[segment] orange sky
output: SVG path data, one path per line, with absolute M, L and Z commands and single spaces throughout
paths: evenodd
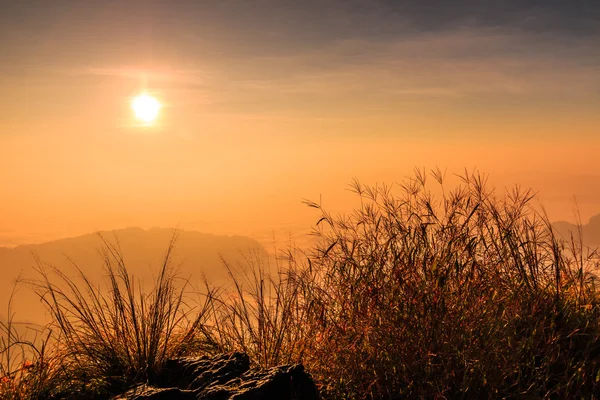
M 521 183 L 537 190 L 552 219 L 572 219 L 573 195 L 577 198 L 583 220 L 600 212 L 600 80 L 597 24 L 582 32 L 570 26 L 582 26 L 580 10 L 515 7 L 510 17 L 493 19 L 482 11 L 476 24 L 468 13 L 425 14 L 415 5 L 395 20 L 390 18 L 386 0 L 353 8 L 342 4 L 307 10 L 285 1 L 289 9 L 263 0 L 253 9 L 232 11 L 234 2 L 202 8 L 158 2 L 57 2 L 52 9 L 42 1 L 0 10 L 0 138 L 0 245 L 12 245 L 128 226 L 175 226 L 215 233 L 239 233 L 266 237 L 273 230 L 305 231 L 318 216 L 300 202 L 321 197 L 326 207 L 343 210 L 351 204 L 345 188 L 354 177 L 366 183 L 399 181 L 416 167 L 447 168 L 449 174 L 476 167 L 500 186 Z M 165 105 L 155 127 L 136 127 L 129 106 L 130 98 L 146 88 Z M 567 19 L 559 28 L 552 21 L 562 15 Z M 348 29 L 359 16 L 365 25 Z

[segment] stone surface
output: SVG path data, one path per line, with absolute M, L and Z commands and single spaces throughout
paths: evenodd
M 124 394 L 113 398 L 115 399 L 126 400 L 193 400 L 198 398 L 194 391 L 187 390 L 183 390 L 179 388 L 158 388 L 145 385 L 141 385 L 130 390 Z
M 250 368 L 250 362 L 247 354 L 235 352 L 211 357 L 206 356 L 178 358 L 167 362 L 163 371 L 152 385 L 143 385 L 136 387 L 121 395 L 114 398 L 114 400 L 189 400 L 193 399 L 204 400 L 255 400 L 270 399 L 293 400 L 311 400 L 319 398 L 318 392 L 311 377 L 300 364 L 275 367 L 263 370 Z

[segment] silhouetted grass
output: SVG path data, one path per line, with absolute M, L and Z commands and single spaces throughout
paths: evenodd
M 352 215 L 333 217 L 324 210 L 315 233 L 320 241 L 311 257 L 317 279 L 306 280 L 308 303 L 319 304 L 311 315 L 309 331 L 316 339 L 304 362 L 325 383 L 324 392 L 334 397 L 380 398 L 444 396 L 448 398 L 526 397 L 587 398 L 600 395 L 600 312 L 594 273 L 600 264 L 596 253 L 583 254 L 583 246 L 567 246 L 567 242 L 556 236 L 547 217 L 533 208 L 531 192 L 518 189 L 499 195 L 488 189 L 482 175 L 464 174 L 461 186 L 449 192 L 444 191 L 442 173 L 435 171 L 428 177 L 418 170 L 415 177 L 395 186 L 366 187 L 355 181 L 352 189 L 360 198 L 361 204 Z M 432 195 L 427 178 L 434 181 L 438 195 Z
M 50 332 L 46 330 L 36 331 L 33 338 L 26 337 L 26 333 L 33 331 L 17 329 L 12 311 L 12 304 L 17 287 L 15 283 L 8 304 L 8 316 L 6 321 L 0 321 L 0 398 L 8 400 L 24 400 L 50 397 L 53 386 L 60 374 L 60 369 L 56 361 L 56 348 L 50 345 Z
M 257 365 L 265 367 L 301 361 L 315 377 L 325 398 L 600 398 L 600 298 L 595 286 L 599 255 L 583 246 L 580 239 L 557 237 L 546 215 L 532 204 L 533 193 L 517 189 L 499 194 L 490 189 L 481 175 L 464 173 L 460 186 L 447 191 L 440 170 L 427 175 L 417 170 L 414 177 L 392 186 L 367 187 L 356 182 L 351 186 L 361 204 L 349 215 L 332 216 L 317 203 L 306 202 L 322 212 L 314 231 L 318 244 L 305 252 L 291 250 L 276 260 L 273 272 L 270 263 L 254 254 L 235 267 L 225 262 L 232 284 L 217 289 L 207 282 L 202 306 L 193 315 L 186 302 L 186 284 L 168 266 L 172 242 L 151 293 L 144 295 L 128 272 L 120 250 L 105 242 L 108 291 L 102 291 L 79 270 L 78 283 L 58 270 L 41 269 L 41 294 L 53 317 L 63 373 L 73 389 L 94 378 L 105 393 L 135 382 L 150 381 L 167 358 L 190 352 L 246 351 Z
M 210 296 L 209 322 L 212 341 L 218 344 L 218 350 L 224 352 L 238 350 L 246 352 L 255 363 L 265 368 L 302 361 L 306 342 L 305 331 L 309 310 L 302 301 L 306 296 L 299 292 L 303 287 L 293 278 L 298 270 L 291 251 L 284 259 L 276 258 L 275 271 L 271 271 L 269 260 L 261 257 L 255 252 L 247 256 L 244 263 L 235 268 L 223 260 L 231 279 L 231 285 L 214 290 L 209 290 Z M 205 285 L 210 288 L 208 281 Z
M 39 270 L 42 280 L 36 284 L 40 297 L 49 310 L 53 320 L 52 328 L 60 334 L 59 346 L 63 362 L 69 363 L 70 379 L 80 386 L 81 392 L 114 393 L 134 383 L 152 381 L 167 359 L 185 354 L 192 348 L 198 348 L 198 339 L 203 328 L 204 308 L 195 311 L 185 300 L 187 281 L 181 280 L 170 263 L 171 255 L 175 241 L 175 235 L 168 248 L 151 290 L 147 293 L 128 271 L 124 258 L 118 246 L 104 241 L 105 288 L 93 281 L 75 265 L 78 279 L 71 278 L 64 271 L 39 265 Z

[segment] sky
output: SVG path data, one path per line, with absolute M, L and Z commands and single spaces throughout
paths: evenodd
M 575 198 L 584 222 L 600 210 L 600 1 L 486 1 L 318 0 L 124 1 L 20 0 L 0 3 L 0 246 L 36 242 L 95 231 L 135 226 L 179 227 L 213 233 L 269 237 L 274 231 L 303 232 L 319 218 L 301 199 L 320 200 L 327 209 L 346 211 L 354 204 L 346 188 L 354 177 L 368 184 L 401 181 L 416 167 L 446 169 L 449 175 L 477 167 L 500 189 L 517 183 L 534 189 L 554 220 L 572 220 Z M 142 126 L 133 119 L 130 102 L 140 92 L 152 93 L 164 106 L 154 126 Z

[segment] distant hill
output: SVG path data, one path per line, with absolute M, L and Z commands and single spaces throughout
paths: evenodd
M 593 248 L 600 247 L 600 213 L 598 215 L 591 217 L 587 224 L 582 225 L 582 233 L 584 246 L 585 245 Z M 552 224 L 556 229 L 565 239 L 569 239 L 572 232 L 575 238 L 579 236 L 577 225 L 564 221 L 559 221 Z
M 72 261 L 90 277 L 99 282 L 103 276 L 103 261 L 99 251 L 104 247 L 99 234 L 110 243 L 119 244 L 127 266 L 131 273 L 143 282 L 151 282 L 160 265 L 173 234 L 173 229 L 154 228 L 147 230 L 136 228 L 128 228 L 114 231 L 95 233 L 38 244 L 17 246 L 13 248 L 0 248 L 0 315 L 6 318 L 8 299 L 15 281 L 20 274 L 26 279 L 35 278 L 36 256 L 42 263 L 52 265 L 68 272 L 74 271 Z M 192 231 L 178 230 L 174 253 L 172 259 L 173 265 L 178 266 L 182 276 L 190 279 L 191 283 L 200 285 L 204 275 L 209 281 L 222 284 L 228 275 L 220 257 L 235 265 L 251 252 L 266 257 L 265 249 L 256 240 L 242 236 L 220 236 Z M 13 303 L 13 310 L 16 314 L 15 320 L 39 321 L 43 320 L 43 307 L 31 289 L 22 284 Z

